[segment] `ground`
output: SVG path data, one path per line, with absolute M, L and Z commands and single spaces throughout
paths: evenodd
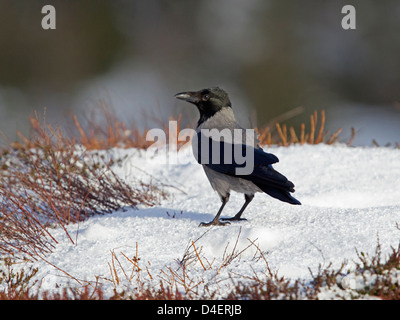
M 112 289 L 133 287 L 140 282 L 156 287 L 160 280 L 180 283 L 178 277 L 182 272 L 179 262 L 191 255 L 186 270 L 191 283 L 186 283 L 187 288 L 201 282 L 193 291 L 207 288 L 216 293 L 216 297 L 223 297 L 232 287 L 231 277 L 244 280 L 266 272 L 266 268 L 290 279 L 311 279 L 310 271 L 316 272 L 319 266 L 326 267 L 331 263 L 333 268 L 338 268 L 345 260 L 352 267 L 357 257 L 357 252 L 374 253 L 378 239 L 384 253 L 388 253 L 399 244 L 400 231 L 396 225 L 400 220 L 400 151 L 392 148 L 379 148 L 349 147 L 342 145 L 329 146 L 321 144 L 315 145 L 264 148 L 266 152 L 274 153 L 281 160 L 273 167 L 289 178 L 296 186 L 295 197 L 302 202 L 302 206 L 295 206 L 275 200 L 265 194 L 257 194 L 243 216 L 249 220 L 223 227 L 203 228 L 198 226 L 200 222 L 212 220 L 220 205 L 220 200 L 209 184 L 201 166 L 194 162 L 190 149 L 181 151 L 175 164 L 168 164 L 164 153 L 156 155 L 152 150 L 146 151 L 115 149 L 103 152 L 109 157 L 126 159 L 113 167 L 114 171 L 128 182 L 130 178 L 136 177 L 164 183 L 171 196 L 155 207 L 123 210 L 100 216 L 94 216 L 83 222 L 66 226 L 75 244 L 69 240 L 61 227 L 50 231 L 58 242 L 53 253 L 46 257 L 47 262 L 40 260 L 33 264 L 40 269 L 36 277 L 41 280 L 41 288 L 52 290 L 58 285 L 82 283 L 88 281 L 101 282 L 106 294 L 111 295 Z M 243 195 L 233 194 L 222 215 L 227 217 L 232 216 L 238 211 L 244 200 Z M 222 268 L 229 254 L 238 253 L 247 247 L 242 253 Z

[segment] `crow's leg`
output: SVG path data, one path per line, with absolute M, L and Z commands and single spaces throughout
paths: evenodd
M 225 197 L 221 197 L 222 203 L 221 207 L 219 208 L 218 212 L 212 221 L 208 223 L 202 222 L 201 222 L 199 226 L 201 226 L 205 227 L 217 225 L 222 226 L 229 224 L 229 222 L 221 222 L 219 218 L 222 212 L 224 207 L 228 201 L 230 196 L 228 193 Z
M 253 199 L 254 198 L 254 194 L 249 194 L 251 195 L 245 194 L 245 202 L 242 207 L 239 211 L 234 217 L 230 218 L 221 218 L 221 220 L 228 221 L 239 221 L 248 220 L 244 218 L 241 218 L 241 216 L 248 205 Z

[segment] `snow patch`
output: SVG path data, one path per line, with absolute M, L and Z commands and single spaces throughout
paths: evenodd
M 215 261 L 214 265 L 220 265 L 227 254 L 242 251 L 254 241 L 263 253 L 272 271 L 277 271 L 281 276 L 306 279 L 310 278 L 309 268 L 316 272 L 320 264 L 326 266 L 331 262 L 338 267 L 345 259 L 350 263 L 358 259 L 355 249 L 365 252 L 375 252 L 378 237 L 384 254 L 390 252 L 392 247 L 397 246 L 400 238 L 400 232 L 396 227 L 396 222 L 400 222 L 400 150 L 385 148 L 350 148 L 343 146 L 300 146 L 264 148 L 268 152 L 274 153 L 281 161 L 273 166 L 295 183 L 296 189 L 294 196 L 302 202 L 303 206 L 292 206 L 274 199 L 265 194 L 257 194 L 242 216 L 249 220 L 223 227 L 199 228 L 199 222 L 210 221 L 215 215 L 220 205 L 220 200 L 209 184 L 200 165 L 189 163 L 168 165 L 162 162 L 161 154 L 146 158 L 146 151 L 112 149 L 104 152 L 108 158 L 127 158 L 121 163 L 116 163 L 112 169 L 128 182 L 138 177 L 166 183 L 171 196 L 156 207 L 114 212 L 107 215 L 92 217 L 81 223 L 67 226 L 68 231 L 77 244 L 72 244 L 62 228 L 51 229 L 52 234 L 58 241 L 54 250 L 46 259 L 59 268 L 81 280 L 95 281 L 96 277 L 111 278 L 108 264 L 111 260 L 111 250 L 124 260 L 121 252 L 130 257 L 135 255 L 137 245 L 140 262 L 145 264 L 155 283 L 159 283 L 160 270 L 167 266 L 179 270 L 178 262 L 193 241 L 205 261 Z M 38 276 L 43 290 L 54 290 L 55 284 L 66 285 L 72 280 L 43 261 L 36 261 L 33 266 L 39 268 Z M 254 258 L 258 248 L 252 246 L 243 252 L 239 260 L 232 266 L 238 274 L 252 274 L 265 271 L 265 262 Z M 228 217 L 234 216 L 243 204 L 243 196 L 233 194 L 222 215 Z M 189 267 L 201 279 L 207 274 L 198 262 Z M 348 278 L 349 288 L 359 287 L 359 279 Z M 112 294 L 113 283 L 103 280 L 103 288 Z M 224 294 L 223 289 L 219 288 L 220 295 Z
M 217 258 L 225 256 L 229 254 L 233 254 L 241 252 L 243 257 L 253 257 L 260 250 L 266 252 L 277 245 L 280 241 L 280 237 L 278 232 L 265 227 L 244 227 L 240 228 L 235 226 L 232 230 L 218 230 L 222 228 L 213 229 L 200 243 L 204 250 L 205 255 L 210 257 Z
M 330 208 L 362 208 L 392 206 L 396 205 L 400 205 L 400 198 L 394 198 L 392 194 L 395 190 L 389 193 L 383 193 L 378 190 L 375 192 L 365 192 L 365 193 L 358 191 L 342 191 L 338 190 L 321 194 L 315 197 L 306 197 L 302 199 L 302 203 L 312 206 Z

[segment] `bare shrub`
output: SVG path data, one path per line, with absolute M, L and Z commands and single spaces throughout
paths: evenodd
M 128 184 L 116 175 L 111 168 L 113 161 L 105 162 L 94 153 L 90 153 L 75 143 L 74 139 L 66 138 L 60 129 L 54 129 L 47 125 L 41 126 L 37 118 L 30 118 L 34 136 L 29 139 L 20 135 L 23 143 L 14 143 L 11 148 L 3 151 L 0 160 L 0 252 L 19 258 L 28 257 L 35 260 L 39 254 L 43 255 L 51 252 L 56 241 L 49 230 L 50 226 L 59 225 L 64 229 L 71 242 L 74 242 L 66 230 L 66 224 L 81 221 L 92 215 L 108 213 L 124 207 L 135 207 L 139 204 L 151 206 L 157 203 L 167 195 L 161 187 L 136 179 L 133 183 Z

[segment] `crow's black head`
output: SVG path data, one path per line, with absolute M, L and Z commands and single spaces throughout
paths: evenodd
M 218 87 L 211 87 L 213 88 L 204 89 L 199 91 L 193 92 L 185 92 L 179 93 L 175 95 L 176 98 L 182 100 L 192 103 L 196 105 L 200 113 L 200 117 L 199 124 L 211 117 L 217 112 L 224 108 L 231 108 L 231 103 L 228 96 L 226 92 Z

